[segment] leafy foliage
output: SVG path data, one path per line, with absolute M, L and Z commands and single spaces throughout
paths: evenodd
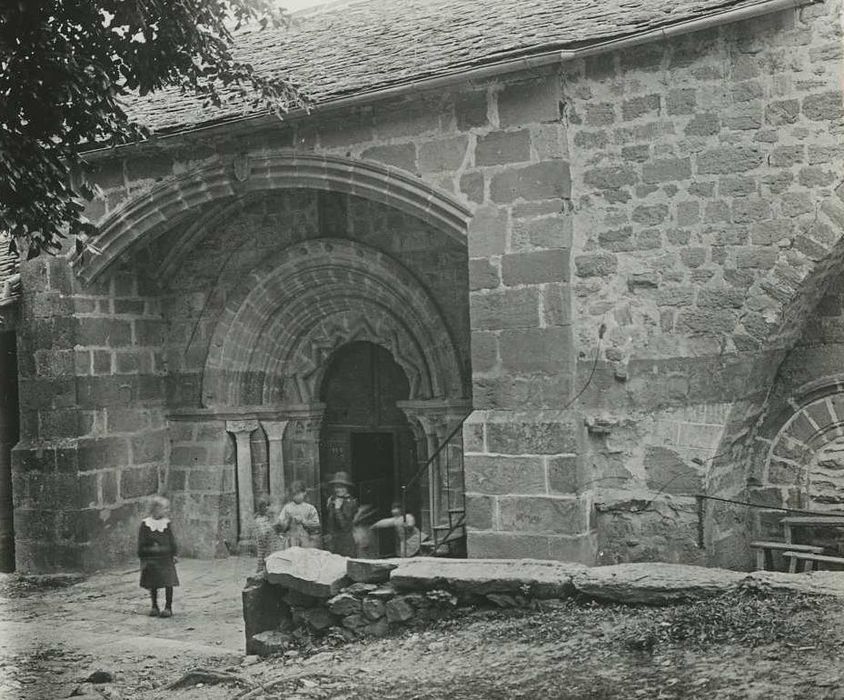
M 249 99 L 279 114 L 304 104 L 302 93 L 291 80 L 261 75 L 249 65 L 236 61 L 231 52 L 233 32 L 248 21 L 277 27 L 288 24 L 289 17 L 270 0 L 6 0 L 0 3 L 0 228 L 27 242 L 27 257 L 58 250 L 65 235 L 84 237 L 94 232 L 92 224 L 83 217 L 84 200 L 95 195 L 86 179 L 82 152 L 94 146 L 110 146 L 150 137 L 146 127 L 132 121 L 124 109 L 126 97 L 173 87 L 203 96 L 207 104 L 221 106 L 228 101 Z

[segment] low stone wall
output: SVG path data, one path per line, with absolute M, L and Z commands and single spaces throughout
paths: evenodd
M 431 558 L 379 560 L 351 560 L 321 550 L 293 548 L 273 554 L 267 561 L 267 574 L 250 579 L 242 593 L 247 653 L 265 656 L 284 653 L 309 636 L 330 636 L 349 641 L 363 637 L 382 637 L 397 629 L 449 616 L 459 608 L 502 607 L 540 608 L 542 601 L 566 599 L 578 595 L 601 601 L 635 604 L 668 604 L 709 597 L 744 588 L 800 592 L 815 595 L 829 595 L 844 598 L 844 572 L 821 571 L 805 574 L 790 574 L 766 571 L 746 573 L 722 569 L 652 562 L 588 568 L 580 564 L 539 560 L 462 560 Z

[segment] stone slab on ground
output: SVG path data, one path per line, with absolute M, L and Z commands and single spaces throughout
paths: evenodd
M 388 581 L 390 576 L 390 572 L 396 568 L 404 559 L 381 559 L 377 560 L 355 559 L 349 559 L 347 565 L 347 574 L 352 581 L 363 583 L 382 583 Z
M 572 577 L 586 570 L 584 564 L 528 559 L 515 560 L 495 559 L 469 559 L 465 560 L 422 557 L 402 560 L 398 567 L 390 573 L 390 582 L 399 589 L 424 589 L 447 588 L 456 592 L 483 595 L 494 593 L 520 593 L 523 586 L 529 586 L 534 597 L 541 598 L 567 597 L 573 592 Z
M 802 593 L 812 595 L 826 595 L 844 599 L 844 571 L 829 571 L 823 570 L 804 573 L 793 574 L 776 571 L 757 571 L 747 574 L 742 584 L 743 587 L 754 588 L 761 588 L 766 590 Z
M 317 598 L 329 598 L 339 593 L 342 588 L 350 583 L 346 575 L 348 558 L 322 550 L 311 548 L 292 547 L 288 549 L 273 553 L 266 559 L 267 579 L 271 584 L 280 585 L 303 594 Z
M 584 569 L 573 576 L 573 584 L 577 591 L 595 599 L 626 603 L 663 604 L 686 600 L 700 599 L 715 596 L 731 589 L 736 589 L 747 576 L 744 572 L 687 565 L 645 562 L 622 564 Z

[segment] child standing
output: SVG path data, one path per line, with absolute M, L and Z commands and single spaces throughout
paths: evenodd
M 283 545 L 273 526 L 270 510 L 271 502 L 269 496 L 263 495 L 257 499 L 255 516 L 253 526 L 253 535 L 256 543 L 257 553 L 257 573 L 261 574 L 266 571 L 266 557 L 273 552 L 282 549 Z
M 351 495 L 350 490 L 354 485 L 347 473 L 342 471 L 336 473 L 334 477 L 329 483 L 333 488 L 333 495 L 327 500 L 327 527 L 331 540 L 330 548 L 332 552 L 349 557 L 355 557 L 357 549 L 353 533 L 355 517 L 358 511 L 358 501 Z
M 179 582 L 175 567 L 177 546 L 169 516 L 170 501 L 160 495 L 151 498 L 150 515 L 143 520 L 139 528 L 137 552 L 141 563 L 140 586 L 149 590 L 152 606 L 149 615 L 153 617 L 161 617 L 168 618 L 172 616 L 173 589 Z M 161 611 L 158 605 L 158 588 L 165 588 L 165 609 Z
M 312 548 L 319 546 L 320 524 L 319 514 L 314 506 L 305 501 L 307 490 L 302 482 L 296 481 L 291 486 L 291 492 L 292 500 L 284 505 L 279 515 L 276 525 L 277 532 L 286 534 L 288 547 L 294 546 Z

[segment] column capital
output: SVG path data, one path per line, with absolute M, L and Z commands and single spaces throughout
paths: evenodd
M 418 422 L 428 434 L 443 430 L 451 429 L 468 414 L 472 407 L 469 399 L 457 398 L 459 399 L 442 399 L 398 401 L 396 405 L 402 410 L 411 422 Z
M 261 420 L 260 423 L 264 430 L 269 441 L 280 441 L 283 439 L 289 420 L 271 421 L 265 420 Z
M 250 433 L 258 428 L 259 424 L 257 420 L 252 419 L 250 420 L 234 420 L 226 421 L 226 431 L 234 434 L 243 433 Z

